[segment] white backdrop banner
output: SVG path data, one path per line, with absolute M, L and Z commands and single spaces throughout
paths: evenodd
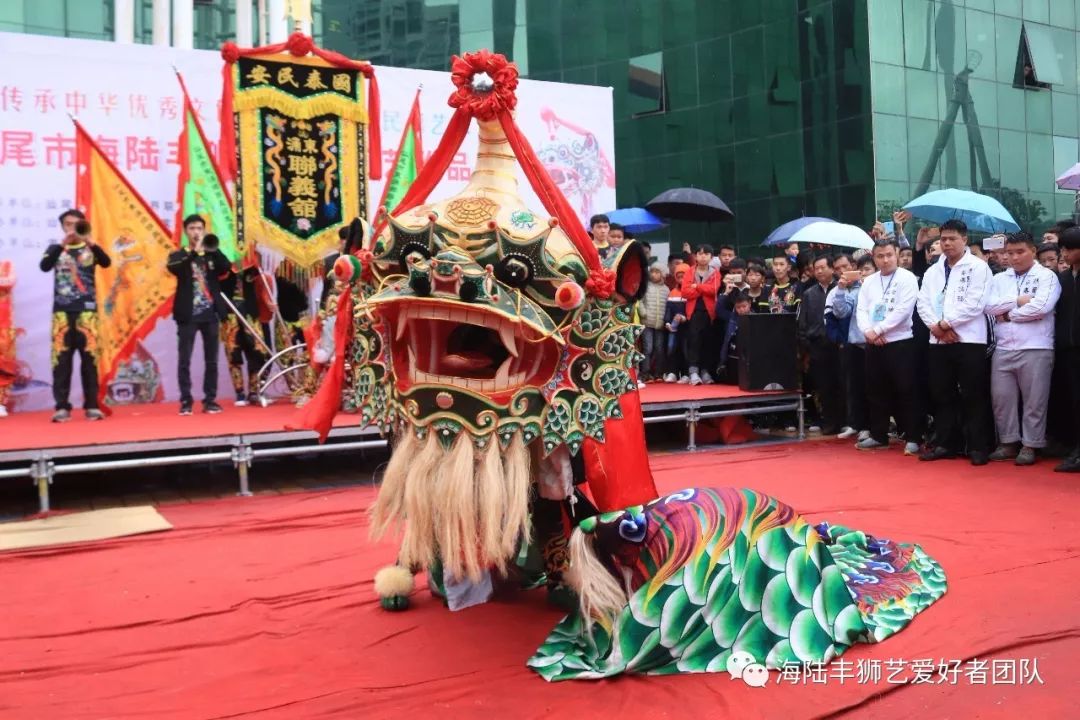
M 37 268 L 44 248 L 61 238 L 57 215 L 74 204 L 75 131 L 68 115 L 77 117 L 169 227 L 174 221 L 178 169 L 177 142 L 181 130 L 182 96 L 173 67 L 183 75 L 209 140 L 217 142 L 222 60 L 217 52 L 0 33 L 0 66 L 8 69 L 0 79 L 0 258 L 13 259 L 18 279 L 14 294 L 15 325 L 25 332 L 16 342 L 20 374 L 12 403 L 22 411 L 51 408 L 50 335 L 52 277 Z M 606 88 L 522 80 L 518 90 L 517 122 L 584 223 L 590 215 L 615 208 L 614 143 L 611 89 Z M 428 155 L 435 149 L 452 112 L 445 102 L 453 89 L 448 73 L 380 67 L 376 71 L 381 93 L 384 176 L 388 172 L 417 87 L 421 87 L 423 146 Z M 171 320 L 161 320 L 123 371 L 126 398 L 150 398 L 163 386 L 166 400 L 177 400 L 176 329 Z M 467 183 L 477 144 L 475 127 L 432 197 L 433 201 L 457 193 Z M 538 212 L 544 210 L 519 171 L 522 198 Z M 219 397 L 231 397 L 224 357 L 220 359 Z M 193 360 L 193 386 L 201 387 L 201 353 L 197 348 Z M 371 182 L 368 191 L 373 206 L 381 196 L 383 182 Z M 78 406 L 82 392 L 75 388 L 71 401 Z

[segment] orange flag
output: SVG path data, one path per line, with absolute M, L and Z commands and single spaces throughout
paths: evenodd
M 167 256 L 177 247 L 170 231 L 76 120 L 76 205 L 86 216 L 91 225 L 91 237 L 112 259 L 111 267 L 98 269 L 96 286 L 99 329 L 97 366 L 99 375 L 99 405 L 105 412 L 109 411 L 106 402 L 108 386 L 119 367 L 134 351 L 138 342 L 149 334 L 157 320 L 171 311 L 176 285 L 175 279 L 166 269 Z

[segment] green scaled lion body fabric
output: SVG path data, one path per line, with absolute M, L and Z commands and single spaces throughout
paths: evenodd
M 608 677 L 622 673 L 662 674 L 723 671 L 732 652 L 744 651 L 769 668 L 779 668 L 788 663 L 827 662 L 857 642 L 877 642 L 900 630 L 917 614 L 943 595 L 946 587 L 942 568 L 917 546 L 894 543 L 836 526 L 809 524 L 790 507 L 773 498 L 751 490 L 724 488 L 683 490 L 646 504 L 583 521 L 581 530 L 591 534 L 596 554 L 620 577 L 629 582 L 630 600 L 613 623 L 597 622 L 589 630 L 579 611 L 563 619 L 527 664 L 548 681 Z

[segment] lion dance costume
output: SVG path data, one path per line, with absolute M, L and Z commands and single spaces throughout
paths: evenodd
M 333 335 L 335 356 L 319 394 L 303 411 L 300 424 L 326 433 L 349 374 L 348 393 L 364 419 L 393 434 L 393 452 L 370 516 L 376 537 L 395 527 L 402 532 L 397 566 L 379 571 L 374 583 L 387 609 L 405 608 L 414 570 L 426 569 L 430 588 L 454 610 L 485 601 L 500 580 L 547 587 L 554 600 L 574 599 L 571 611 L 527 664 L 546 679 L 597 678 L 626 672 L 659 673 L 721 671 L 733 652 L 744 651 L 770 668 L 794 661 L 827 661 L 857 642 L 876 642 L 897 631 L 946 591 L 942 569 L 920 549 L 826 524 L 811 526 L 788 505 L 752 490 L 697 487 L 658 498 L 650 473 L 633 368 L 639 360 L 631 307 L 645 289 L 646 259 L 632 241 L 604 262 L 513 120 L 518 71 L 501 56 L 482 51 L 453 60 L 453 117 L 441 143 L 397 208 L 381 210 L 362 250 L 336 261 L 335 273 L 352 288 L 342 293 Z M 481 137 L 476 168 L 467 189 L 444 202 L 425 203 L 475 118 Z M 548 214 L 543 218 L 524 206 L 517 193 L 514 163 L 519 163 Z

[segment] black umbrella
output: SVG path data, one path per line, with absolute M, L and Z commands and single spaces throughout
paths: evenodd
M 708 191 L 696 188 L 673 188 L 662 193 L 645 205 L 649 211 L 661 217 L 670 219 L 702 222 L 723 221 L 734 219 L 734 214 L 720 198 Z

